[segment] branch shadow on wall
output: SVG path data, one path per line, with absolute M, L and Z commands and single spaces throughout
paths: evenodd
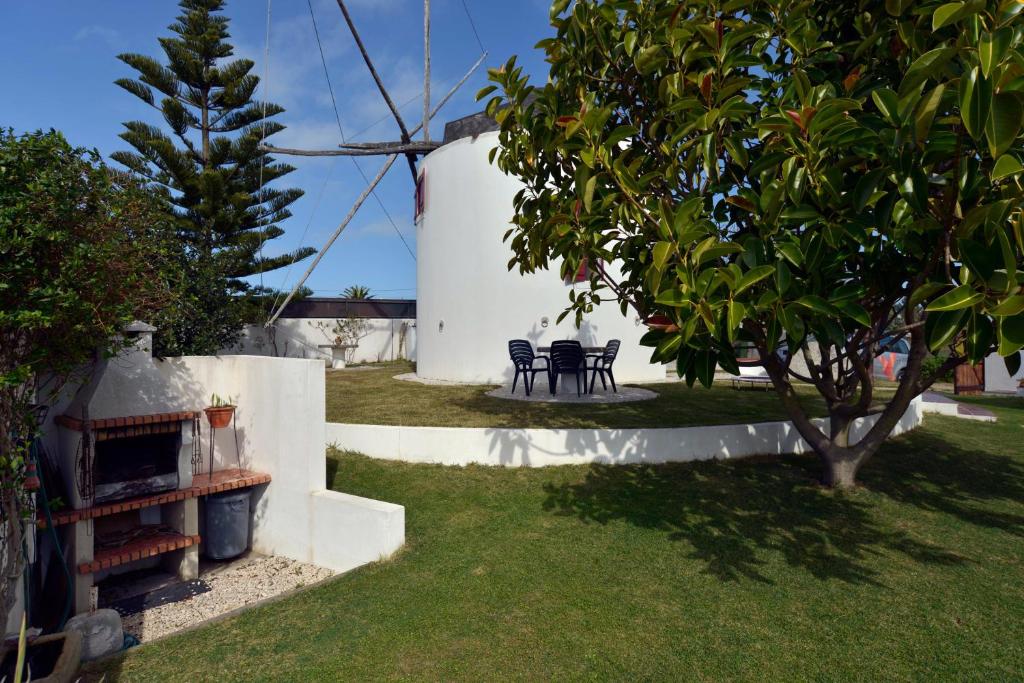
M 925 542 L 880 517 L 879 506 L 898 504 L 951 515 L 966 523 L 1000 530 L 1017 539 L 1024 535 L 1024 516 L 1011 511 L 997 513 L 990 508 L 1024 499 L 1024 467 L 1006 456 L 957 448 L 928 433 L 916 432 L 889 443 L 864 469 L 861 479 L 866 489 L 847 494 L 827 491 L 814 483 L 820 468 L 811 456 L 762 457 L 742 460 L 654 465 L 590 465 L 580 482 L 545 486 L 544 508 L 554 514 L 574 516 L 585 522 L 601 524 L 624 521 L 639 528 L 657 530 L 689 548 L 687 556 L 704 563 L 704 572 L 723 581 L 750 580 L 773 584 L 767 564 L 781 557 L 788 565 L 804 569 L 819 579 L 885 586 L 884 576 L 877 571 L 879 557 L 897 555 L 928 565 L 962 565 L 982 560 L 959 554 L 955 548 Z

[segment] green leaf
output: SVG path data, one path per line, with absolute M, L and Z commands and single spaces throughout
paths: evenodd
M 662 291 L 658 294 L 655 300 L 658 305 L 667 306 L 678 308 L 691 306 L 691 303 L 687 295 L 683 294 L 678 288 L 673 287 Z
M 1004 92 L 993 96 L 989 117 L 985 127 L 985 135 L 988 141 L 990 153 L 994 159 L 1007 151 L 1013 144 L 1020 130 L 1024 113 L 1020 101 L 1014 93 Z
M 939 84 L 923 97 L 915 111 L 914 117 L 915 125 L 915 136 L 919 145 L 923 147 L 925 141 L 931 129 L 932 123 L 934 119 L 936 111 L 940 104 L 945 90 L 945 84 Z
M 1001 252 L 997 252 L 996 250 L 976 241 L 968 239 L 961 239 L 957 242 L 960 253 L 961 261 L 967 265 L 970 271 L 985 281 L 990 279 L 998 266 L 1002 256 Z
M 785 261 L 781 260 L 776 262 L 775 268 L 776 270 L 775 275 L 778 292 L 783 295 L 788 291 L 792 279 L 790 270 Z
M 1024 312 L 1015 316 L 999 318 L 999 336 L 1000 338 L 998 351 L 1001 356 L 1008 356 L 1024 347 Z
M 945 284 L 937 282 L 925 282 L 913 292 L 909 300 L 910 306 L 915 306 L 930 297 L 946 288 Z
M 712 385 L 716 363 L 716 355 L 711 349 L 703 349 L 697 352 L 695 360 L 696 370 L 698 380 L 706 387 L 710 388 Z
M 956 48 L 945 47 L 933 49 L 919 57 L 907 70 L 899 89 L 899 94 L 904 97 L 912 90 L 941 71 L 956 53 Z
M 869 200 L 874 193 L 879 181 L 885 176 L 885 169 L 876 169 L 861 176 L 854 189 L 853 194 L 854 207 L 857 212 L 863 211 Z
M 786 208 L 780 215 L 781 220 L 798 222 L 803 223 L 814 219 L 819 216 L 818 211 L 812 206 L 804 204 L 798 206 Z
M 945 311 L 937 311 L 928 315 L 925 324 L 926 339 L 930 349 L 933 353 L 950 341 L 962 328 L 970 313 L 967 309 Z
M 750 287 L 773 274 L 775 270 L 774 266 L 765 265 L 753 268 L 745 273 L 740 280 L 734 293 L 737 294 L 741 293 Z
M 932 30 L 935 31 L 947 25 L 954 23 L 974 14 L 981 10 L 985 4 L 984 2 L 972 1 L 974 2 L 955 2 L 942 5 L 933 12 L 932 19 Z
M 872 91 L 871 96 L 876 106 L 883 117 L 896 127 L 900 127 L 901 123 L 899 114 L 898 97 L 896 93 L 887 88 L 879 88 Z
M 843 314 L 846 317 L 856 322 L 865 327 L 871 327 L 871 322 L 870 317 L 866 309 L 858 303 L 851 301 L 842 301 L 834 304 Z
M 584 206 L 587 213 L 591 213 L 593 198 L 596 186 L 597 176 L 593 176 L 586 182 L 583 200 Z
M 996 181 L 1006 177 L 1018 174 L 1024 169 L 1016 157 L 1008 154 L 1004 154 L 998 158 L 993 168 L 991 179 Z
M 828 316 L 839 317 L 840 313 L 836 307 L 821 297 L 816 295 L 806 295 L 797 299 L 796 303 L 816 313 Z
M 652 250 L 653 266 L 659 270 L 663 270 L 671 252 L 673 245 L 668 242 L 662 241 L 655 244 Z
M 935 300 L 926 307 L 926 311 L 945 311 L 962 309 L 972 306 L 983 298 L 983 293 L 975 291 L 970 285 L 965 284 L 953 289 Z
M 1014 377 L 1020 370 L 1021 366 L 1021 353 L 1017 352 L 1006 356 L 1004 359 L 1005 366 L 1010 377 Z
M 977 66 L 961 75 L 959 90 L 961 117 L 967 131 L 975 139 L 981 139 L 988 117 L 992 99 L 992 83 L 982 75 Z
M 1012 316 L 1024 311 L 1024 294 L 1020 295 L 1014 295 L 1009 297 L 989 312 L 996 316 Z
M 735 341 L 735 334 L 739 329 L 747 313 L 747 308 L 744 303 L 730 299 L 728 306 L 728 314 L 729 342 Z
M 798 307 L 793 304 L 789 304 L 779 310 L 779 317 L 783 327 L 792 343 L 799 344 L 803 340 L 806 335 L 806 327 L 803 320 L 798 313 Z
M 995 66 L 1002 62 L 1011 41 L 1013 30 L 1009 27 L 1004 27 L 992 33 L 985 32 L 980 35 L 978 45 L 978 51 L 982 72 L 986 77 L 990 77 Z
M 932 31 L 937 30 L 946 24 L 950 22 L 963 7 L 965 3 L 959 2 L 943 4 L 935 10 L 932 16 Z

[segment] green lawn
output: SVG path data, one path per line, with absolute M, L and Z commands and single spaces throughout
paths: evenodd
M 408 362 L 379 363 L 362 369 L 328 372 L 326 382 L 327 418 L 328 422 L 419 426 L 577 428 L 673 427 L 770 421 L 788 419 L 775 394 L 759 388 L 736 390 L 726 383 L 716 384 L 709 390 L 698 385 L 691 389 L 681 382 L 640 385 L 657 393 L 658 397 L 648 401 L 620 404 L 554 404 L 530 403 L 490 397 L 485 393 L 495 387 L 477 386 L 435 386 L 394 379 L 394 375 L 413 371 L 414 366 Z M 800 387 L 808 409 L 816 414 L 824 414 L 824 404 L 811 387 Z M 541 391 L 542 377 L 536 388 Z
M 256 609 L 201 630 L 153 643 L 91 672 L 124 681 L 435 680 L 747 680 L 751 681 L 952 680 L 1020 680 L 1024 658 L 1024 400 L 972 399 L 996 411 L 1000 422 L 991 425 L 929 415 L 924 428 L 888 443 L 862 473 L 863 489 L 838 495 L 813 485 L 814 460 L 797 457 L 686 465 L 529 469 L 454 468 L 375 461 L 349 454 L 331 454 L 329 476 L 335 489 L 405 504 L 408 546 L 392 560 L 358 570 L 292 598 Z

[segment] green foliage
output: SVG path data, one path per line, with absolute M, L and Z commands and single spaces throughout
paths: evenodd
M 140 121 L 127 122 L 121 137 L 135 150 L 114 153 L 111 157 L 158 190 L 177 221 L 182 247 L 182 269 L 187 273 L 182 310 L 168 317 L 169 328 L 157 341 L 161 353 L 214 353 L 236 341 L 241 325 L 261 312 L 241 295 L 259 295 L 242 279 L 274 270 L 311 255 L 316 250 L 305 248 L 268 258 L 261 253 L 266 242 L 284 233 L 278 224 L 292 215 L 287 207 L 302 195 L 301 189 L 275 189 L 269 184 L 294 170 L 292 166 L 277 162 L 259 148 L 266 138 L 285 128 L 271 118 L 284 111 L 280 106 L 252 99 L 260 80 L 252 71 L 254 63 L 246 59 L 232 59 L 227 17 L 217 14 L 223 7 L 222 0 L 184 0 L 179 3 L 183 12 L 169 28 L 175 37 L 159 39 L 168 64 L 140 54 L 121 54 L 118 58 L 139 73 L 139 80 L 119 79 L 117 84 L 160 112 L 167 131 Z
M 824 358 L 806 379 L 818 385 L 835 416 L 856 417 L 872 411 L 872 363 L 877 341 L 897 317 L 912 349 L 898 408 L 932 381 L 919 373 L 923 356 L 948 346 L 952 364 L 980 359 L 993 350 L 1014 358 L 1024 344 L 1024 224 L 1021 181 L 1024 36 L 1016 27 L 1021 4 L 1012 0 L 958 3 L 766 1 L 720 3 L 622 0 L 555 2 L 550 16 L 556 35 L 539 43 L 552 67 L 546 85 L 533 87 L 514 57 L 491 73 L 487 111 L 501 123 L 498 166 L 526 183 L 515 202 L 514 226 L 507 236 L 520 271 L 535 271 L 561 258 L 563 275 L 585 260 L 610 266 L 594 270 L 588 292 L 574 292 L 570 307 L 578 319 L 602 299 L 612 297 L 658 323 L 646 337 L 657 363 L 676 359 L 681 376 L 709 384 L 716 366 L 731 370 L 737 340 L 756 344 L 783 394 L 792 365 L 771 360 L 783 342 L 793 353 L 813 337 Z
M 21 557 L 20 524 L 9 525 L 28 508 L 21 485 L 28 441 L 34 436 L 38 417 L 34 404 L 46 404 L 70 377 L 98 352 L 113 354 L 121 343 L 118 334 L 133 318 L 151 319 L 173 299 L 176 271 L 173 225 L 156 199 L 129 178 L 105 168 L 96 152 L 71 147 L 58 132 L 36 133 L 19 137 L 0 130 L 0 395 L 0 537 L 6 543 L 0 554 L 1 613 L 6 614 L 10 597 L 8 580 Z
M 368 287 L 361 285 L 353 285 L 348 287 L 341 293 L 342 297 L 352 299 L 372 299 L 373 295 Z

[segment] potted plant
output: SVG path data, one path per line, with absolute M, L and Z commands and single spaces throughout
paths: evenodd
M 217 429 L 225 428 L 230 425 L 236 406 L 234 397 L 229 396 L 225 399 L 214 393 L 211 397 L 211 405 L 205 408 L 204 411 L 212 428 Z

